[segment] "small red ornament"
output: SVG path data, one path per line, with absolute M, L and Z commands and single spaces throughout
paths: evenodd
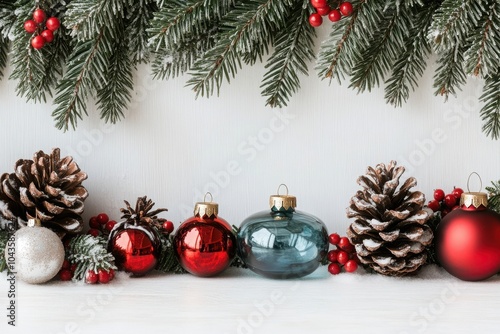
M 351 3 L 349 2 L 344 2 L 340 4 L 339 9 L 342 14 L 342 15 L 347 16 L 351 15 L 353 11 L 353 7 Z
M 33 19 L 35 22 L 40 24 L 44 22 L 46 18 L 46 12 L 41 9 L 36 9 L 33 14 Z
M 98 272 L 98 279 L 99 283 L 103 284 L 107 284 L 111 280 L 111 276 L 109 272 L 103 269 L 99 269 Z
M 337 245 L 340 241 L 341 238 L 339 234 L 335 233 L 333 233 L 329 235 L 329 240 L 330 244 L 335 245 Z
M 435 200 L 439 202 L 443 200 L 444 200 L 445 196 L 445 192 L 441 189 L 435 189 L 433 195 Z
M 94 216 L 90 218 L 89 223 L 89 227 L 95 229 L 99 229 L 100 227 L 100 223 L 98 221 L 96 216 Z
M 337 262 L 338 251 L 336 250 L 330 250 L 327 254 L 327 258 L 329 262 Z
M 452 192 L 453 196 L 458 200 L 460 200 L 462 193 L 464 192 L 463 189 L 455 187 Z
M 328 5 L 324 7 L 322 7 L 316 8 L 316 12 L 322 16 L 328 15 L 330 13 L 331 9 Z
M 484 280 L 494 275 L 500 271 L 500 215 L 487 208 L 487 194 L 478 192 L 479 193 L 463 193 L 461 197 L 460 208 L 449 213 L 439 224 L 436 231 L 436 252 L 439 263 L 451 274 L 463 280 L 470 281 Z
M 54 31 L 58 30 L 60 26 L 60 22 L 58 18 L 54 17 L 49 17 L 51 18 L 48 18 L 45 25 L 46 25 L 46 28 L 52 31 Z
M 98 281 L 98 274 L 94 272 L 96 271 L 90 270 L 86 273 L 85 280 L 85 282 L 89 284 L 96 284 Z
M 46 43 L 51 43 L 53 41 L 54 37 L 53 32 L 51 30 L 45 29 L 47 30 L 42 31 L 40 35 L 43 37 Z
M 427 206 L 434 212 L 435 212 L 439 211 L 440 207 L 440 203 L 436 200 L 433 200 L 429 202 Z
M 339 10 L 337 9 L 332 9 L 328 15 L 329 20 L 332 22 L 338 22 L 341 18 L 341 14 Z
M 27 20 L 24 24 L 24 28 L 26 32 L 30 33 L 34 33 L 37 29 L 37 25 L 35 21 L 31 20 Z
M 350 260 L 345 263 L 344 268 L 346 271 L 347 272 L 351 273 L 356 271 L 358 267 L 356 260 L 352 259 L 354 260 Z
M 174 226 L 173 222 L 167 220 L 167 221 L 164 222 L 162 226 L 163 231 L 164 231 L 168 234 L 172 233 L 174 230 Z
M 337 261 L 339 264 L 344 265 L 349 261 L 349 255 L 346 251 L 342 251 L 342 250 L 338 252 L 337 257 Z
M 105 225 L 105 229 L 107 232 L 111 232 L 114 227 L 117 223 L 116 221 L 112 220 L 108 221 Z
M 107 214 L 105 213 L 101 213 L 97 216 L 97 220 L 101 225 L 105 225 L 109 220 L 109 218 Z
M 321 15 L 317 13 L 312 13 L 309 17 L 309 21 L 310 25 L 314 27 L 318 27 L 322 25 L 323 20 Z
M 319 8 L 323 8 L 327 6 L 328 6 L 327 0 L 310 0 L 311 5 L 315 8 L 317 9 Z
M 218 203 L 204 201 L 196 203 L 193 217 L 188 219 L 179 226 L 174 239 L 174 247 L 177 256 L 182 267 L 193 275 L 206 277 L 216 275 L 222 272 L 230 265 L 236 254 L 236 238 L 232 232 L 231 227 L 226 221 L 218 216 Z M 207 192 L 206 196 L 211 194 Z
M 453 194 L 447 194 L 444 199 L 444 202 L 447 208 L 451 209 L 452 208 L 456 205 L 457 201 L 457 200 Z
M 341 270 L 340 266 L 336 263 L 330 263 L 328 267 L 328 270 L 332 275 L 336 275 L 340 273 L 341 271 Z
M 45 45 L 45 40 L 42 36 L 38 35 L 38 36 L 33 37 L 31 41 L 31 44 L 34 49 L 39 50 Z

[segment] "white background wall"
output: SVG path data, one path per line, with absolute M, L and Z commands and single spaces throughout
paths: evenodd
M 220 206 L 220 216 L 236 226 L 250 214 L 268 208 L 268 196 L 274 193 L 279 183 L 286 183 L 298 200 L 298 209 L 314 214 L 323 220 L 331 230 L 343 233 L 348 223 L 344 213 L 350 198 L 358 188 L 356 180 L 368 166 L 394 159 L 408 168 L 405 176 L 415 175 L 420 190 L 430 197 L 434 188 L 441 187 L 450 192 L 454 185 L 465 187 L 469 172 L 476 171 L 482 176 L 483 186 L 500 178 L 500 143 L 487 138 L 481 131 L 479 95 L 482 81 L 472 78 L 458 97 L 444 103 L 442 97 L 433 97 L 432 80 L 435 64 L 431 64 L 406 106 L 397 109 L 385 104 L 383 89 L 359 95 L 346 87 L 319 80 L 314 70 L 302 80 L 302 90 L 291 99 L 288 109 L 274 110 L 266 107 L 259 87 L 265 70 L 263 65 L 243 68 L 229 86 L 225 84 L 219 97 L 194 99 L 194 92 L 184 86 L 187 76 L 171 81 L 153 81 L 144 66 L 136 74 L 136 91 L 126 119 L 115 126 L 104 126 L 91 103 L 89 110 L 90 117 L 80 121 L 77 130 L 64 133 L 55 128 L 51 113 L 54 108 L 52 104 L 28 104 L 15 94 L 15 82 L 4 79 L 0 84 L 0 172 L 12 172 L 17 158 L 30 158 L 38 149 L 49 153 L 52 147 L 60 147 L 63 155 L 72 155 L 89 177 L 84 183 L 91 195 L 86 202 L 85 219 L 104 210 L 117 220 L 124 199 L 131 201 L 144 194 L 170 211 L 163 216 L 177 224 L 190 216 L 195 202 L 201 201 L 204 191 L 211 191 Z M 473 181 L 470 190 L 477 190 L 477 182 Z M 327 26 L 319 34 L 326 37 Z

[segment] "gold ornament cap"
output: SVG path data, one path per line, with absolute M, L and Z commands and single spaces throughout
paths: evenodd
M 467 187 L 468 193 L 462 193 L 460 200 L 460 206 L 466 208 L 473 208 L 478 209 L 482 207 L 484 209 L 488 207 L 488 194 L 481 192 L 482 186 L 482 180 L 479 174 L 473 171 L 469 176 L 467 182 Z M 479 192 L 471 192 L 469 188 L 469 184 L 471 176 L 475 174 L 478 178 L 480 183 L 480 187 Z
M 197 202 L 195 205 L 194 211 L 194 215 L 202 217 L 206 215 L 207 217 L 216 216 L 218 215 L 218 204 L 214 202 L 213 201 L 213 197 L 211 193 L 207 192 L 204 197 L 203 202 Z M 208 194 L 210 197 L 210 202 L 206 202 L 206 198 Z
M 282 210 L 286 210 L 295 209 L 297 205 L 296 202 L 296 197 L 291 195 L 288 195 L 288 187 L 284 184 L 280 184 L 277 191 L 277 195 L 271 195 L 270 197 L 269 204 L 271 209 L 275 209 L 279 211 Z M 285 195 L 281 195 L 279 194 L 281 186 L 284 186 L 286 190 L 286 194 Z
M 40 219 L 36 218 L 31 218 L 27 220 L 29 221 L 28 222 L 27 226 L 30 227 L 40 227 L 42 226 L 41 221 Z

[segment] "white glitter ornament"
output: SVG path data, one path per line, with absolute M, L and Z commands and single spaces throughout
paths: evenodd
M 15 240 L 15 267 L 12 271 L 16 273 L 16 278 L 31 284 L 38 284 L 47 282 L 57 275 L 62 266 L 65 256 L 65 252 L 63 244 L 59 237 L 51 230 L 41 226 L 40 220 L 36 219 L 30 219 L 27 227 L 21 228 L 14 234 Z

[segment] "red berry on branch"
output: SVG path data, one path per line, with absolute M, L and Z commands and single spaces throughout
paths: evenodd
M 452 193 L 457 200 L 460 200 L 462 193 L 464 192 L 463 189 L 459 188 L 454 188 L 452 192 Z
M 341 270 L 340 266 L 336 263 L 332 263 L 328 265 L 328 270 L 332 275 L 336 275 L 340 273 L 341 271 Z
M 358 267 L 358 265 L 356 261 L 354 260 L 348 260 L 344 266 L 344 268 L 346 271 L 351 273 L 356 271 Z
M 331 9 L 328 5 L 327 6 L 318 8 L 316 8 L 316 12 L 322 16 L 328 15 L 330 13 Z
M 47 30 L 42 31 L 40 35 L 44 38 L 45 42 L 50 43 L 53 41 L 54 37 L 53 32 L 51 30 L 45 29 Z
M 340 241 L 341 238 L 339 234 L 335 233 L 333 233 L 329 235 L 329 240 L 330 244 L 335 245 L 337 245 Z
M 433 200 L 429 202 L 427 206 L 434 212 L 435 212 L 439 211 L 440 207 L 440 203 L 436 200 Z
M 86 274 L 85 278 L 85 282 L 89 284 L 96 284 L 98 281 L 99 276 L 93 270 L 89 270 Z
M 163 223 L 162 228 L 165 232 L 169 234 L 173 232 L 174 230 L 174 226 L 173 222 L 167 220 Z
M 337 262 L 342 265 L 346 264 L 349 260 L 349 254 L 345 251 L 339 251 L 337 255 Z
M 455 196 L 451 194 L 447 194 L 444 199 L 444 202 L 447 208 L 451 209 L 452 208 L 456 205 L 457 201 L 456 197 Z
M 65 259 L 61 268 L 63 269 L 67 269 L 69 270 L 71 266 L 71 263 L 66 259 Z
M 75 272 L 77 268 L 77 264 L 75 263 L 76 264 L 72 264 L 70 268 L 70 270 L 73 274 Z
M 322 25 L 323 20 L 321 15 L 317 13 L 314 13 L 309 16 L 309 21 L 310 25 L 314 27 L 318 27 Z
M 33 14 L 33 19 L 35 22 L 40 24 L 44 22 L 46 18 L 46 12 L 41 9 L 36 9 Z
M 116 221 L 112 220 L 108 221 L 105 225 L 105 230 L 109 232 L 111 232 L 111 231 L 117 223 Z
M 98 229 L 100 228 L 100 224 L 99 221 L 98 221 L 96 216 L 94 216 L 89 219 L 89 227 L 94 229 Z
M 332 9 L 328 15 L 329 20 L 332 22 L 338 22 L 341 18 L 341 14 L 339 10 L 337 9 Z
M 99 269 L 98 272 L 98 279 L 99 283 L 106 284 L 111 280 L 109 272 L 103 269 Z
M 115 276 L 115 271 L 113 269 L 109 269 L 110 280 L 113 280 Z
M 94 236 L 92 237 L 96 237 L 100 235 L 100 231 L 96 229 L 89 229 L 88 234 Z
M 328 6 L 327 0 L 310 0 L 311 5 L 316 9 L 321 8 Z
M 34 49 L 39 50 L 45 45 L 45 40 L 42 36 L 38 35 L 38 36 L 33 37 L 31 41 L 31 44 Z
M 52 31 L 54 31 L 58 30 L 60 26 L 60 22 L 58 18 L 54 17 L 51 17 L 47 19 L 46 24 L 46 28 Z
M 73 277 L 73 272 L 70 272 L 72 271 L 68 269 L 64 269 L 60 271 L 59 276 L 61 281 L 70 281 Z
M 102 225 L 105 225 L 109 220 L 109 218 L 107 214 L 105 213 L 100 213 L 97 217 L 98 222 Z
M 26 32 L 30 33 L 34 33 L 37 29 L 37 25 L 35 21 L 31 20 L 27 20 L 24 24 L 24 28 Z
M 338 251 L 336 250 L 330 250 L 327 255 L 327 258 L 329 262 L 333 262 L 333 263 L 337 262 Z
M 433 194 L 434 198 L 436 201 L 440 201 L 444 200 L 445 196 L 445 192 L 441 189 L 435 189 Z
M 353 7 L 351 3 L 349 2 L 344 2 L 340 4 L 339 9 L 342 14 L 342 15 L 347 16 L 351 15 L 353 11 Z
M 450 211 L 450 209 L 446 208 L 442 210 L 441 213 L 441 218 L 444 218 Z
M 352 245 L 347 237 L 342 237 L 339 242 L 338 245 L 341 249 L 347 251 L 345 252 L 350 252 L 354 251 L 354 246 Z

